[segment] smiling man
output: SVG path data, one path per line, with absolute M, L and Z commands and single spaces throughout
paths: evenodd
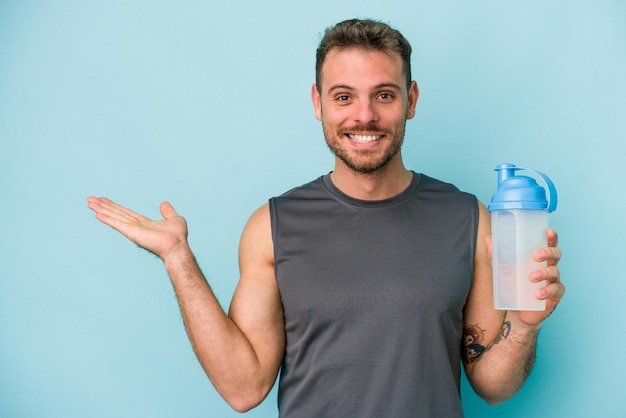
M 535 258 L 549 265 L 527 279 L 547 283 L 535 296 L 547 301 L 545 312 L 504 312 L 493 310 L 488 211 L 475 197 L 450 185 L 405 168 L 401 153 L 406 121 L 414 116 L 419 91 L 410 71 L 411 46 L 397 30 L 373 20 L 348 20 L 328 29 L 317 50 L 316 82 L 312 89 L 313 105 L 335 159 L 334 171 L 271 200 L 252 215 L 242 234 L 240 246 L 240 279 L 227 314 L 222 310 L 198 266 L 188 244 L 186 221 L 165 201 L 161 206 L 162 220 L 152 221 L 105 198 L 89 197 L 89 205 L 99 219 L 162 259 L 174 286 L 191 343 L 207 375 L 223 398 L 238 411 L 250 410 L 266 397 L 280 371 L 279 408 L 281 417 L 365 417 L 406 416 L 457 417 L 463 415 L 459 393 L 461 362 L 476 392 L 492 404 L 508 399 L 522 386 L 533 365 L 536 339 L 541 323 L 555 308 L 565 291 L 556 266 L 561 256 L 554 231 L 548 231 L 548 247 L 536 250 Z
M 361 174 L 373 174 L 387 168 L 387 164 L 394 160 L 398 161 L 404 135 L 406 120 L 413 117 L 418 96 L 417 84 L 410 81 L 408 85 L 403 82 L 404 76 L 402 62 L 399 55 L 377 50 L 364 50 L 355 48 L 345 49 L 334 48 L 326 57 L 320 83 L 312 87 L 312 96 L 317 118 L 321 121 L 328 146 L 348 169 Z

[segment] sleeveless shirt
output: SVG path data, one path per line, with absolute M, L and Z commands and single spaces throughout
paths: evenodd
M 270 200 L 270 209 L 275 257 L 275 270 L 285 315 L 286 349 L 280 373 L 278 402 L 280 417 L 463 417 L 460 398 L 460 357 L 464 306 L 472 282 L 474 255 L 478 221 L 477 199 L 451 185 L 414 172 L 413 179 L 406 191 L 390 199 L 374 201 L 358 200 L 342 193 L 327 175 Z

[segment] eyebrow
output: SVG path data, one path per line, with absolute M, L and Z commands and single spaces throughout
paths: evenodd
M 375 90 L 381 90 L 379 89 L 389 88 L 393 89 L 397 91 L 401 91 L 401 89 L 400 85 L 393 83 L 382 83 L 377 85 L 372 89 Z M 330 94 L 334 91 L 337 90 L 347 90 L 351 91 L 355 90 L 355 88 L 345 84 L 337 84 L 339 85 L 334 85 L 329 88 L 327 93 Z

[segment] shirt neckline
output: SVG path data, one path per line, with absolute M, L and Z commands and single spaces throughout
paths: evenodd
M 384 208 L 400 204 L 409 199 L 418 189 L 422 181 L 423 175 L 412 171 L 413 176 L 411 182 L 406 189 L 396 195 L 386 199 L 378 200 L 372 200 L 358 199 L 350 196 L 341 191 L 332 181 L 329 173 L 323 176 L 322 177 L 322 184 L 327 191 L 335 198 L 349 205 L 362 208 Z

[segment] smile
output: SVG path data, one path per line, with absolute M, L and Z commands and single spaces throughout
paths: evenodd
M 359 143 L 368 143 L 373 142 L 378 140 L 383 136 L 381 135 L 366 135 L 348 134 L 347 136 L 353 141 Z

